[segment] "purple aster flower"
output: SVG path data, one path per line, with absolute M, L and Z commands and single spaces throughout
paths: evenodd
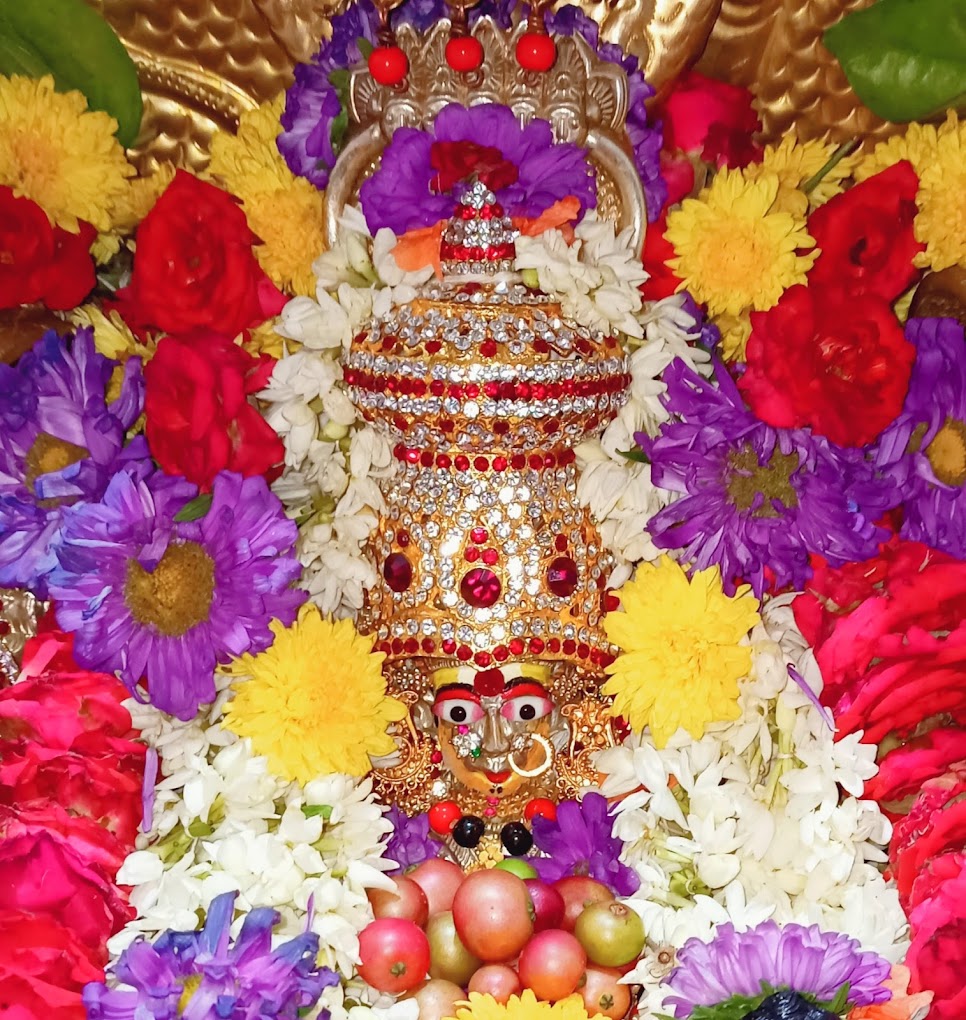
M 535 218 L 563 197 L 574 196 L 580 201 L 580 213 L 596 204 L 596 183 L 584 150 L 570 143 L 555 143 L 550 123 L 536 118 L 522 128 L 513 110 L 498 104 L 484 104 L 468 108 L 452 103 L 438 113 L 431 132 L 408 128 L 398 129 L 383 154 L 379 169 L 360 188 L 360 200 L 371 232 L 387 226 L 397 234 L 432 225 L 450 217 L 466 180 L 459 182 L 452 191 L 439 193 L 432 188 L 439 172 L 430 164 L 434 143 L 465 142 L 496 150 L 516 169 L 516 180 L 493 189 L 497 200 L 510 216 Z
M 904 334 L 918 348 L 906 398 L 898 419 L 882 433 L 876 445 L 875 458 L 878 468 L 895 480 L 903 496 L 904 519 L 900 534 L 905 538 L 924 543 L 962 559 L 966 558 L 966 371 L 966 342 L 963 325 L 953 318 L 909 319 Z
M 50 578 L 50 593 L 57 602 L 57 619 L 62 628 L 75 634 L 75 656 L 88 669 L 116 672 L 136 697 L 140 680 L 146 676 L 150 702 L 186 721 L 215 696 L 213 674 L 216 664 L 246 652 L 258 653 L 272 642 L 269 624 L 274 618 L 289 626 L 306 594 L 292 587 L 301 570 L 292 550 L 298 531 L 262 478 L 221 472 L 213 483 L 210 508 L 201 519 L 180 521 L 176 518 L 198 491 L 192 483 L 158 472 L 145 479 L 126 471 L 114 476 L 100 503 L 82 504 L 66 511 L 58 566 Z
M 873 523 L 897 502 L 893 483 L 877 475 L 862 450 L 844 450 L 805 430 L 775 429 L 760 421 L 746 408 L 734 382 L 719 362 L 713 380 L 705 380 L 677 358 L 662 375 L 668 389 L 663 401 L 672 418 L 654 439 L 640 432 L 635 437 L 651 463 L 652 482 L 684 496 L 654 515 L 647 525 L 657 547 L 680 550 L 696 571 L 719 565 L 726 592 L 733 593 L 739 583 L 748 582 L 760 598 L 766 586 L 766 568 L 771 573 L 775 587 L 802 587 L 811 574 L 809 554 L 818 553 L 835 565 L 871 557 L 888 534 Z
M 102 982 L 87 983 L 82 993 L 88 1020 L 166 1020 L 182 1016 L 189 1020 L 222 1020 L 226 1018 L 284 1018 L 294 1020 L 316 1005 L 324 989 L 339 984 L 338 974 L 318 964 L 319 940 L 317 934 L 306 932 L 272 950 L 272 930 L 281 916 L 271 908 L 258 908 L 247 913 L 239 936 L 232 945 L 229 932 L 236 893 L 230 891 L 213 899 L 202 931 L 162 933 L 153 945 L 141 937 L 122 952 L 112 971 L 117 981 L 131 988 L 110 989 Z
M 70 346 L 53 331 L 46 333 L 15 367 L 0 365 L 0 587 L 28 588 L 44 598 L 47 594 L 47 577 L 54 568 L 66 508 L 81 501 L 100 499 L 111 477 L 126 464 L 148 461 L 148 448 L 142 436 L 125 445 L 126 432 L 141 412 L 144 391 L 140 359 L 132 358 L 125 365 L 118 395 L 111 401 L 106 397 L 116 363 L 95 351 L 92 330 L 81 329 Z
M 663 143 L 662 124 L 649 122 L 646 101 L 654 95 L 654 89 L 646 82 L 635 57 L 626 53 L 616 44 L 599 43 L 599 28 L 596 22 L 577 6 L 568 5 L 546 14 L 545 21 L 550 32 L 565 36 L 580 34 L 602 59 L 620 65 L 628 76 L 629 100 L 626 128 L 634 154 L 635 164 L 645 192 L 648 221 L 653 222 L 658 219 L 667 199 L 668 190 L 660 169 L 660 153 Z
M 389 838 L 384 854 L 385 859 L 396 863 L 397 867 L 388 873 L 394 875 L 402 873 L 411 867 L 419 864 L 428 859 L 434 858 L 439 854 L 440 843 L 430 836 L 428 817 L 426 813 L 420 813 L 410 818 L 402 811 L 396 807 L 391 807 L 385 817 L 393 826 L 393 832 Z
M 612 834 L 613 821 L 605 797 L 595 793 L 588 793 L 579 801 L 562 801 L 557 808 L 556 819 L 552 821 L 538 815 L 532 821 L 534 844 L 547 856 L 529 858 L 543 881 L 549 883 L 570 875 L 587 875 L 609 887 L 616 895 L 629 896 L 639 888 L 640 879 L 632 869 L 618 860 L 624 849 L 623 842 Z
M 862 952 L 859 942 L 839 933 L 824 932 L 817 926 L 786 925 L 780 928 L 774 921 L 768 921 L 740 934 L 730 923 L 720 925 L 712 942 L 705 943 L 696 938 L 689 939 L 677 954 L 675 968 L 665 981 L 675 993 L 664 1000 L 678 1018 L 687 1017 L 699 1006 L 716 1006 L 736 996 L 754 998 L 770 991 L 787 989 L 812 996 L 821 1004 L 833 1002 L 844 984 L 849 984 L 848 1001 L 852 1006 L 867 1005 L 887 1001 L 892 993 L 882 984 L 890 975 L 890 963 L 875 953 Z

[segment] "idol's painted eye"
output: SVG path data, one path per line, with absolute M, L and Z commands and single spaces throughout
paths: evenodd
M 434 715 L 441 721 L 453 724 L 471 724 L 480 721 L 484 714 L 480 705 L 472 700 L 451 698 L 438 701 L 433 708 Z
M 534 695 L 524 695 L 506 700 L 500 712 L 504 718 L 514 722 L 527 722 L 542 718 L 550 713 L 553 709 L 553 702 L 547 698 Z

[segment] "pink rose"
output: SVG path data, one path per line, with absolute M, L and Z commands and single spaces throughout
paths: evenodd
M 74 818 L 52 804 L 46 811 L 32 810 L 20 813 L 20 818 L 10 808 L 0 808 L 0 910 L 24 912 L 65 919 L 80 940 L 90 945 L 101 945 L 135 915 L 111 880 L 125 855 L 125 850 L 112 835 L 90 820 Z

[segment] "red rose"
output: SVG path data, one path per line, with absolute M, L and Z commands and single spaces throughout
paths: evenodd
M 94 265 L 89 250 L 97 231 L 89 224 L 80 222 L 78 233 L 73 234 L 59 227 L 52 227 L 41 207 L 31 200 L 23 197 L 15 197 L 11 188 L 4 186 L 0 188 L 0 308 L 11 308 L 40 301 L 50 309 L 64 310 L 73 308 L 80 304 L 95 285 Z
M 966 848 L 966 762 L 958 762 L 942 775 L 925 782 L 908 815 L 896 822 L 890 847 L 890 861 L 899 897 L 904 909 L 908 909 L 911 894 L 915 883 L 930 860 L 948 852 Z M 934 884 L 927 877 L 925 889 L 920 888 L 919 897 L 920 901 Z
M 666 264 L 676 256 L 674 248 L 667 240 L 665 234 L 667 225 L 665 212 L 655 223 L 649 225 L 646 232 L 642 256 L 644 268 L 649 274 L 649 278 L 640 288 L 646 300 L 656 301 L 675 293 L 681 281 Z
M 244 329 L 255 327 L 280 311 L 286 300 L 261 269 L 251 250 L 257 241 L 234 197 L 180 169 L 138 228 L 132 278 L 129 286 L 118 292 L 118 309 L 131 327 L 184 335 L 196 329 L 208 329 L 232 338 Z
M 662 106 L 660 115 L 664 128 L 665 148 L 699 154 L 703 160 L 719 166 L 742 167 L 761 158 L 761 150 L 751 138 L 762 127 L 752 106 L 753 96 L 747 89 L 708 78 L 694 71 L 688 71 L 679 77 Z
M 498 148 L 480 145 L 471 141 L 437 141 L 432 144 L 430 152 L 431 167 L 438 172 L 433 182 L 433 189 L 441 193 L 449 192 L 454 185 L 474 175 L 490 189 L 495 191 L 515 183 L 518 178 L 518 168 L 510 161 L 506 159 Z
M 909 162 L 902 161 L 834 197 L 809 217 L 808 228 L 821 252 L 808 277 L 810 285 L 840 288 L 851 294 L 872 293 L 891 303 L 909 286 L 917 275 L 912 258 L 925 247 L 915 239 L 913 225 L 917 210 L 918 177 Z
M 44 747 L 35 741 L 21 742 L 0 741 L 0 803 L 21 809 L 48 800 L 65 808 L 73 815 L 92 819 L 127 846 L 133 846 L 142 817 L 141 799 L 145 751 L 144 744 L 116 740 L 115 745 L 126 744 L 127 752 L 115 747 L 108 753 L 95 754 L 92 746 L 85 747 L 83 754 Z M 106 748 L 108 738 L 101 737 Z
M 773 309 L 751 314 L 752 332 L 747 345 L 747 368 L 737 385 L 754 413 L 761 419 L 774 427 L 791 428 L 810 426 L 815 433 L 843 446 L 864 447 L 899 415 L 907 390 L 916 348 L 908 341 L 889 303 L 872 294 L 849 296 L 797 285 L 787 290 Z
M 75 842 L 74 833 L 67 835 L 47 830 L 41 818 L 35 818 L 33 825 L 23 827 L 19 835 L 0 838 L 0 910 L 21 911 L 65 919 L 80 939 L 89 945 L 101 945 L 135 915 L 100 866 L 91 861 L 91 841 Z M 5 808 L 0 815 L 0 827 L 9 816 L 9 811 Z M 80 820 L 96 828 L 96 823 Z
M 216 475 L 224 469 L 247 476 L 265 474 L 282 461 L 285 449 L 277 434 L 247 398 L 267 385 L 274 363 L 269 357 L 255 358 L 230 341 L 211 335 L 202 340 L 161 339 L 155 355 L 144 368 L 146 435 L 152 455 L 167 473 L 183 475 L 207 491 Z
M 866 782 L 863 796 L 875 800 L 892 819 L 906 814 L 911 805 L 906 802 L 917 794 L 924 783 L 942 774 L 966 753 L 966 730 L 938 727 L 890 751 L 879 761 L 879 772 Z
M 49 1015 L 60 1020 L 84 1020 L 86 1015 L 80 994 L 85 984 L 91 981 L 102 981 L 104 976 L 101 964 L 106 961 L 106 953 L 100 945 L 85 945 L 74 932 L 52 917 L 5 911 L 0 913 L 0 1016 L 26 1020 Z
M 961 1020 L 966 1013 L 966 885 L 966 869 L 960 867 L 955 875 L 951 875 L 937 885 L 933 895 L 917 904 L 910 913 L 912 940 L 906 959 L 911 975 L 910 987 L 913 991 L 928 990 L 936 993 L 929 1014 L 930 1020 Z

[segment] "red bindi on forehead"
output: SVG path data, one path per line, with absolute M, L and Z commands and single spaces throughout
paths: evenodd
M 502 672 L 498 667 L 477 672 L 474 678 L 473 686 L 476 692 L 482 697 L 492 697 L 503 693 L 506 687 L 506 682 Z

